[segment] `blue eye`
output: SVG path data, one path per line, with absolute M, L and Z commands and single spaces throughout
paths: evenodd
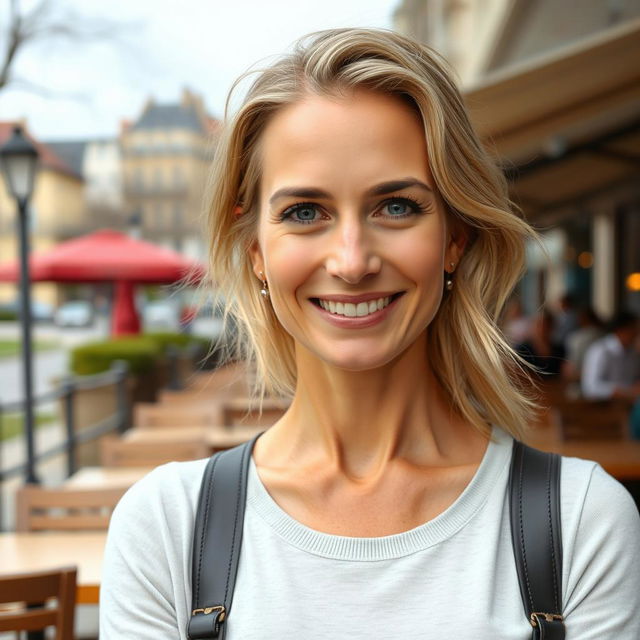
M 410 198 L 403 197 L 401 198 L 393 198 L 388 200 L 383 203 L 381 209 L 384 214 L 391 218 L 401 218 L 410 216 L 415 214 L 419 214 L 423 212 L 423 207 L 418 202 L 413 200 Z
M 404 202 L 398 201 L 394 201 L 385 205 L 388 213 L 393 216 L 400 216 L 408 214 L 408 205 Z
M 297 223 L 306 224 L 316 221 L 318 217 L 318 213 L 317 206 L 311 203 L 299 203 L 287 208 L 281 215 L 281 220 L 290 220 Z

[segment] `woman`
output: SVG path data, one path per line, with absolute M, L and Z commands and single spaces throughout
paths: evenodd
M 389 31 L 338 30 L 318 33 L 258 76 L 238 112 L 228 121 L 213 169 L 210 215 L 211 271 L 240 330 L 242 355 L 256 364 L 261 393 L 288 394 L 293 400 L 285 416 L 257 440 L 250 470 L 242 550 L 227 638 L 507 638 L 530 639 L 531 628 L 523 613 L 510 536 L 506 492 L 512 437 L 523 433 L 535 405 L 516 384 L 521 365 L 496 328 L 496 319 L 523 267 L 524 240 L 534 232 L 511 211 L 503 178 L 481 148 L 443 62 L 431 51 Z M 206 460 L 161 466 L 130 490 L 113 514 L 101 601 L 101 638 L 184 638 L 191 606 L 191 547 L 197 497 Z M 562 588 L 568 638 L 636 639 L 640 633 L 640 524 L 630 495 L 594 463 L 567 458 L 562 469 L 562 516 L 565 562 Z

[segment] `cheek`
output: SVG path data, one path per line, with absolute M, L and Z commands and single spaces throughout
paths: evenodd
M 290 239 L 284 237 L 272 242 L 267 241 L 264 246 L 265 266 L 274 305 L 279 306 L 280 302 L 294 294 L 299 287 L 308 280 L 315 267 L 314 254 L 305 243 L 294 237 Z
M 444 243 L 439 234 L 408 234 L 404 237 L 399 238 L 389 245 L 389 249 L 393 256 L 396 263 L 409 278 L 419 284 L 434 285 L 436 279 L 441 279 L 444 254 Z

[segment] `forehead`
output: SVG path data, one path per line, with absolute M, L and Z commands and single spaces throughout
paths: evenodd
M 262 191 L 264 196 L 283 184 L 306 185 L 313 184 L 335 191 L 363 182 L 368 183 L 410 175 L 432 184 L 428 163 L 424 129 L 420 116 L 407 104 L 398 97 L 361 90 L 344 96 L 334 97 L 312 95 L 282 109 L 274 116 L 265 129 L 261 141 L 262 163 Z

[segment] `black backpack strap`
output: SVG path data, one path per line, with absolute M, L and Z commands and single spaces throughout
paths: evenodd
M 536 450 L 514 440 L 509 483 L 511 533 L 522 599 L 526 614 L 533 627 L 532 640 L 565 640 L 565 629 L 562 614 L 562 554 L 560 496 L 560 477 L 561 459 L 559 455 Z
M 223 640 L 225 636 L 225 621 L 230 612 L 241 546 L 246 497 L 248 469 L 256 437 L 251 440 L 232 449 L 217 453 L 211 457 L 205 470 L 201 485 L 195 524 L 192 557 L 192 613 L 187 630 L 187 636 L 190 640 L 211 639 Z

